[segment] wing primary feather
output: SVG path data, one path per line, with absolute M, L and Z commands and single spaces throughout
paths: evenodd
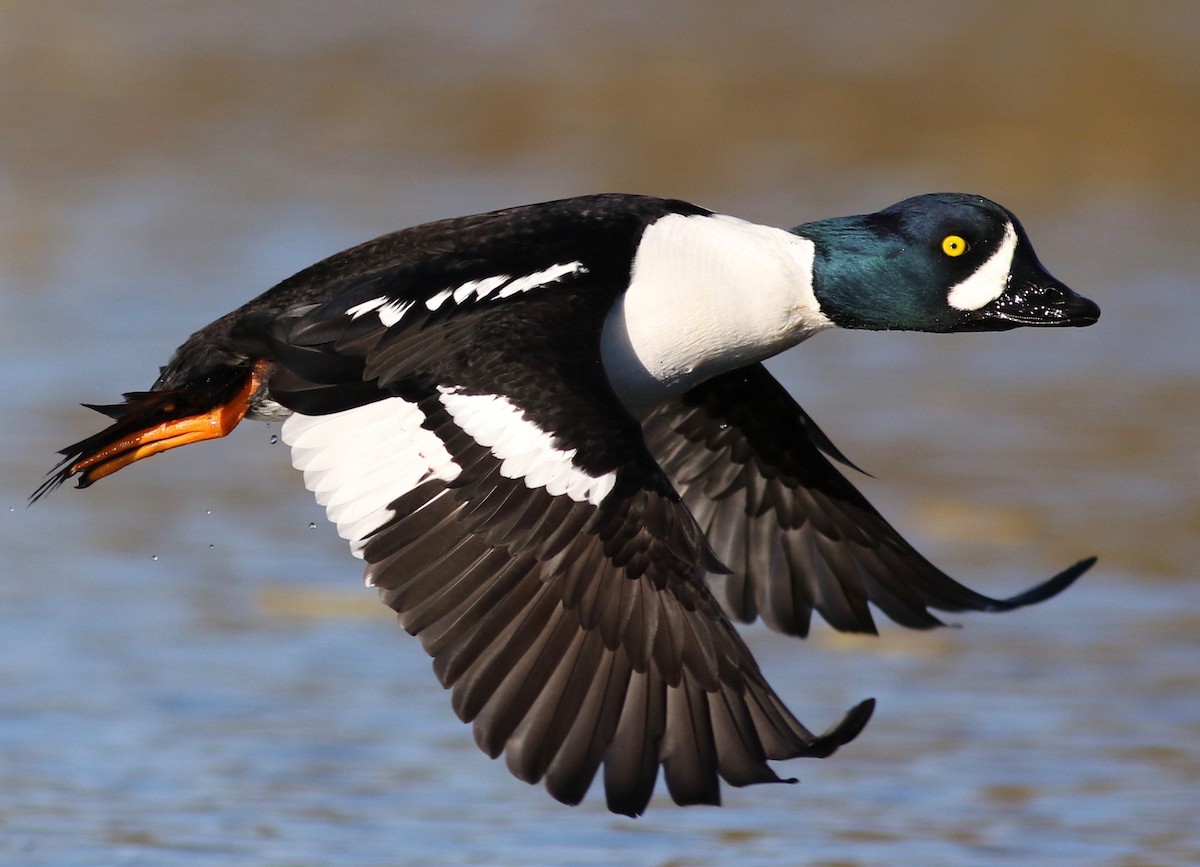
M 685 676 L 678 686 L 668 688 L 666 702 L 667 724 L 661 747 L 661 757 L 666 785 L 673 800 L 680 805 L 706 804 L 720 805 L 716 747 L 705 692 Z
M 557 755 L 581 711 L 581 697 L 596 679 L 604 650 L 596 632 L 576 629 L 569 623 L 569 616 L 564 610 L 561 615 L 565 631 L 569 632 L 569 644 L 559 658 L 546 660 L 545 664 L 549 671 L 544 683 L 531 685 L 536 694 L 519 724 L 508 739 L 505 752 L 509 770 L 517 777 L 531 783 L 538 782 Z
M 623 650 L 604 647 L 601 664 L 580 703 L 580 709 L 558 752 L 547 768 L 545 778 L 548 791 L 557 799 L 568 804 L 578 804 L 587 792 L 602 762 L 607 748 L 614 738 L 633 672 Z M 590 641 L 597 641 L 597 633 L 590 633 Z
M 553 610 L 546 626 L 537 640 L 508 669 L 496 684 L 487 702 L 475 720 L 477 742 L 482 733 L 485 744 L 499 751 L 507 747 L 518 727 L 535 706 L 551 678 L 566 656 L 579 630 L 559 604 Z
M 605 792 L 608 809 L 613 812 L 630 816 L 642 815 L 648 805 L 658 776 L 659 750 L 666 724 L 665 685 L 652 667 L 639 672 L 636 667 L 631 675 L 625 703 L 619 718 L 616 731 L 603 759 Z
M 466 682 L 473 671 L 480 680 L 486 676 L 478 673 L 488 666 L 488 661 L 507 652 L 514 635 L 519 629 L 528 629 L 531 637 L 541 617 L 536 611 L 531 618 L 526 609 L 541 598 L 542 584 L 530 580 L 528 561 L 512 561 L 496 574 L 476 606 L 465 612 L 461 620 L 444 635 L 432 636 L 438 643 L 428 652 L 435 653 L 434 669 L 442 683 L 464 693 L 472 688 Z M 473 705 L 471 696 L 461 695 L 462 711 L 471 720 L 488 695 L 481 687 L 475 687 L 478 697 Z M 511 652 L 520 653 L 519 645 Z
M 456 713 L 465 721 L 476 720 L 506 677 L 527 655 L 531 646 L 540 639 L 549 627 L 558 602 L 546 583 L 539 583 L 521 607 L 519 616 L 511 620 L 484 648 L 460 676 L 455 684 L 452 700 Z M 476 739 L 490 756 L 495 757 L 503 747 L 503 739 L 480 738 L 488 733 L 490 727 L 485 723 L 476 725 Z

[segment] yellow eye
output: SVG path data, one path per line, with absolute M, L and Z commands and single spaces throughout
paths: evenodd
M 954 257 L 960 256 L 967 251 L 968 245 L 965 239 L 959 235 L 951 234 L 942 239 L 942 250 L 947 256 Z

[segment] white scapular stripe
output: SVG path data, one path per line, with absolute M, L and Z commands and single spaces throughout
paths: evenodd
M 389 300 L 387 296 L 380 296 L 347 309 L 345 313 L 353 319 L 357 319 L 367 313 L 377 310 L 380 322 L 386 327 L 390 327 L 400 320 L 412 306 L 412 302 L 407 302 L 396 300 Z
M 444 302 L 452 297 L 454 290 L 450 289 L 446 289 L 439 292 L 432 296 L 425 302 L 425 306 L 431 311 L 437 310 Z
M 399 398 L 389 398 L 345 411 L 319 416 L 291 415 L 282 427 L 283 440 L 291 447 L 293 465 L 303 472 L 306 487 L 313 492 L 342 537 L 349 541 L 353 555 L 362 558 L 365 539 L 393 516 L 389 503 L 431 478 L 451 482 L 461 471 L 436 435 L 421 426 L 426 417 L 417 406 Z
M 401 320 L 408 311 L 413 306 L 412 302 L 406 302 L 392 301 L 379 308 L 379 317 L 381 324 L 389 328 L 397 322 Z
M 577 502 L 588 502 L 597 506 L 615 486 L 615 472 L 593 477 L 573 463 L 575 449 L 564 450 L 557 447 L 552 436 L 527 419 L 522 411 L 502 396 L 464 394 L 453 388 L 439 387 L 442 403 L 457 425 L 501 462 L 500 473 L 506 478 L 522 480 L 530 489 L 543 488 L 553 496 L 567 496 Z
M 994 253 L 973 273 L 950 289 L 947 296 L 948 305 L 959 310 L 978 310 L 996 299 L 1006 290 L 1017 243 L 1017 236 L 1013 225 L 1008 222 L 1003 239 Z
M 454 303 L 461 303 L 472 295 L 480 299 L 484 298 L 493 291 L 511 279 L 508 275 L 499 275 L 483 279 L 468 281 L 456 289 L 453 293 Z
M 495 298 L 501 299 L 552 283 L 574 273 L 587 273 L 587 269 L 578 260 L 567 263 L 555 265 L 541 271 L 517 278 L 504 274 L 465 282 L 457 287 L 441 290 L 430 297 L 423 303 L 428 310 L 435 311 L 448 301 L 460 304 L 473 296 L 480 301 L 500 289 Z M 391 300 L 386 296 L 381 296 L 348 308 L 346 312 L 353 320 L 373 311 L 377 311 L 381 323 L 386 327 L 390 327 L 400 321 L 414 305 L 411 301 Z
M 380 296 L 347 309 L 346 314 L 351 316 L 352 319 L 356 319 L 367 313 L 377 309 L 389 301 L 386 296 Z
M 579 260 L 568 263 L 556 265 L 539 272 L 514 279 L 502 288 L 496 297 L 503 298 L 555 282 L 570 274 L 579 273 L 587 273 L 587 269 Z

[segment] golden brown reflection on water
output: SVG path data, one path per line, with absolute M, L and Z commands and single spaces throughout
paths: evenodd
M 155 161 L 210 172 L 213 182 L 266 196 L 321 181 L 313 174 L 331 174 L 343 196 L 360 195 L 407 180 L 413 158 L 502 169 L 544 162 L 590 188 L 622 188 L 732 197 L 774 188 L 800 200 L 848 198 L 865 183 L 906 184 L 912 175 L 993 190 L 1052 205 L 1108 187 L 1190 203 L 1200 183 L 1194 148 L 1200 137 L 1200 75 L 1194 62 L 1200 10 L 1190 2 L 1055 4 L 1033 2 L 801 4 L 641 4 L 443 3 L 421 7 L 360 4 L 351 12 L 316 2 L 165 4 L 149 2 L 7 2 L 0 12 L 0 111 L 8 120 L 0 150 L 20 189 L 50 188 L 83 196 L 78 184 Z

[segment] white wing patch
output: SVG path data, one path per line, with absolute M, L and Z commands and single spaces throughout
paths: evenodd
M 527 419 L 522 411 L 502 396 L 482 394 L 464 394 L 453 388 L 439 387 L 442 403 L 456 424 L 501 462 L 500 472 L 505 478 L 522 480 L 529 489 L 543 488 L 553 496 L 567 496 L 576 501 L 598 505 L 614 487 L 616 479 L 615 472 L 594 477 L 574 464 L 575 449 L 564 450 L 557 447 L 552 436 Z
M 1013 225 L 1008 222 L 1003 239 L 994 253 L 973 273 L 950 289 L 947 298 L 948 305 L 958 310 L 978 310 L 995 300 L 1007 289 L 1009 275 L 1017 244 L 1017 236 Z
M 586 274 L 588 270 L 579 260 L 566 263 L 558 264 L 537 272 L 516 278 L 506 274 L 468 281 L 456 287 L 440 290 L 425 301 L 424 306 L 431 312 L 439 309 L 448 301 L 460 304 L 473 297 L 477 300 L 482 300 L 495 293 L 495 299 L 505 298 L 556 282 L 572 274 Z M 381 324 L 389 328 L 401 320 L 413 306 L 415 302 L 393 299 L 384 295 L 356 305 L 347 309 L 346 314 L 355 319 L 376 310 Z
M 569 263 L 556 265 L 539 272 L 514 279 L 502 288 L 496 297 L 504 298 L 555 282 L 571 274 L 578 273 L 587 273 L 587 269 L 580 261 L 574 261 Z
M 349 541 L 353 555 L 362 558 L 366 538 L 395 515 L 389 504 L 418 485 L 434 478 L 449 483 L 462 471 L 434 433 L 422 427 L 425 417 L 417 406 L 399 398 L 390 398 L 345 411 L 319 416 L 291 415 L 282 427 L 283 440 L 291 447 L 293 465 L 303 472 L 306 487 L 313 492 L 342 537 Z

